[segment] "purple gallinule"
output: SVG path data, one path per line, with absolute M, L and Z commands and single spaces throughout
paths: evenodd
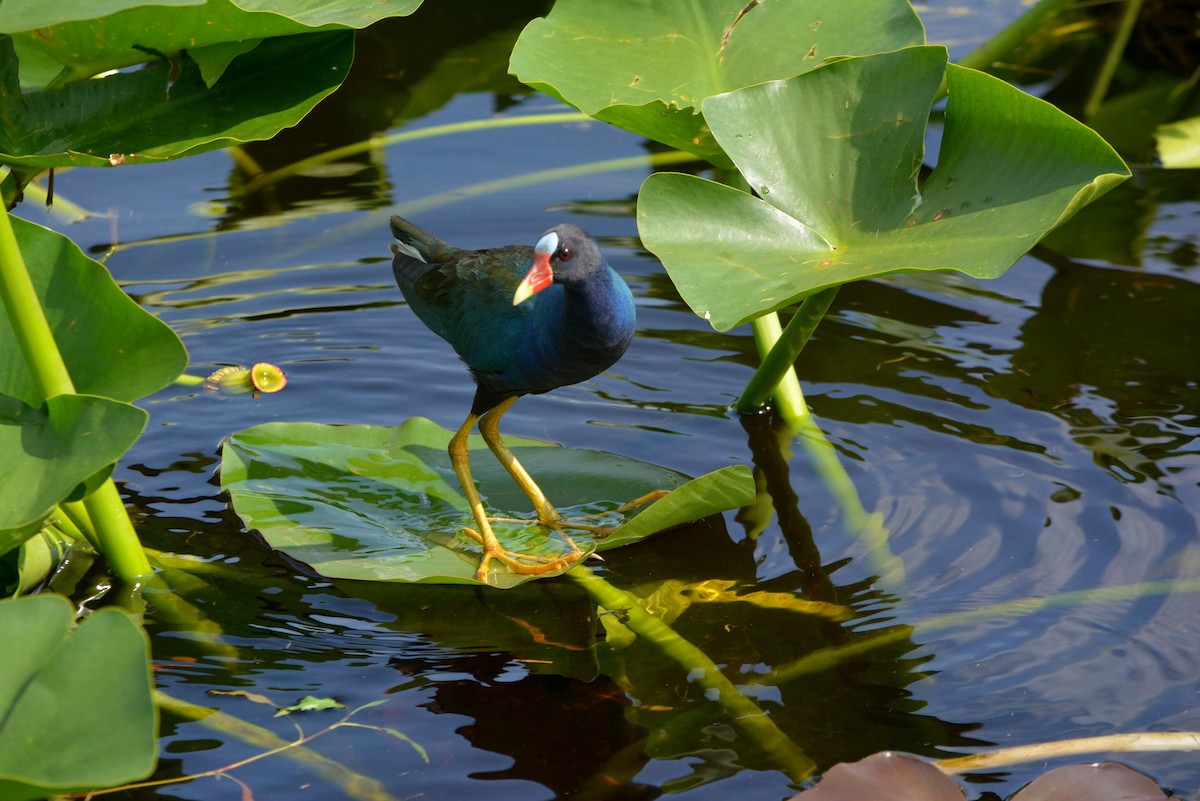
M 573 551 L 553 559 L 509 551 L 497 539 L 470 474 L 467 438 L 477 422 L 485 443 L 531 501 L 542 526 L 596 528 L 566 522 L 502 440 L 498 428 L 500 418 L 521 395 L 541 393 L 589 379 L 615 363 L 627 349 L 634 332 L 635 311 L 632 295 L 624 280 L 608 266 L 595 241 L 580 226 L 560 224 L 544 234 L 533 247 L 516 245 L 468 251 L 448 244 L 398 216 L 391 217 L 391 229 L 398 242 L 392 247 L 394 276 L 412 311 L 435 333 L 448 342 L 467 365 L 477 386 L 470 412 L 449 443 L 450 458 L 479 529 L 463 529 L 482 546 L 482 558 L 475 577 L 486 583 L 490 562 L 495 559 L 516 574 L 535 575 L 562 569 L 580 558 L 581 553 L 567 537 Z

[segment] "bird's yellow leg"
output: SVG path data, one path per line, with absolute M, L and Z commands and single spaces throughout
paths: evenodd
M 500 417 L 517 401 L 516 396 L 505 400 L 485 413 L 479 420 L 479 430 L 485 442 L 500 463 L 511 476 L 529 499 L 538 515 L 539 522 L 545 525 L 554 525 L 564 520 L 502 439 L 498 429 Z
M 614 528 L 569 521 L 558 512 L 501 438 L 499 431 L 499 419 L 518 399 L 512 396 L 485 413 L 479 420 L 479 430 L 485 442 L 497 459 L 527 496 L 537 512 L 539 524 L 560 528 L 566 527 L 580 529 L 603 535 L 612 533 Z M 667 494 L 667 490 L 656 490 L 627 503 L 617 509 L 601 514 L 587 515 L 591 517 L 602 517 L 608 514 L 620 514 L 660 498 Z M 525 522 L 508 518 L 493 518 L 494 521 L 515 522 Z M 574 543 L 564 535 L 565 539 L 574 547 Z
M 464 527 L 464 532 L 480 543 L 482 551 L 481 561 L 476 573 L 476 580 L 486 583 L 489 563 L 494 559 L 500 562 L 514 572 L 523 575 L 538 575 L 567 567 L 580 558 L 580 553 L 572 541 L 570 542 L 576 553 L 554 558 L 549 558 L 511 552 L 502 546 L 491 527 L 487 514 L 472 478 L 469 465 L 468 438 L 478 418 L 472 412 L 450 440 L 448 451 L 453 469 L 462 487 L 479 530 Z M 506 407 L 512 403 L 506 401 Z

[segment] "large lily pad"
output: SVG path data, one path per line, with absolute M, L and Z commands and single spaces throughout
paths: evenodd
M 40 595 L 0 603 L 0 642 L 10 644 L 0 665 L 0 798 L 16 801 L 87 791 L 143 778 L 153 771 L 157 753 L 157 718 L 151 695 L 148 639 L 126 611 L 113 607 L 100 609 L 73 630 L 73 605 L 62 596 Z
M 397 427 L 323 425 L 312 423 L 267 423 L 228 437 L 222 452 L 221 481 L 245 525 L 260 532 L 270 545 L 331 578 L 433 583 L 474 583 L 480 547 L 460 530 L 473 521 L 445 451 L 452 433 L 423 418 L 413 418 Z M 619 526 L 609 543 L 580 531 L 569 535 L 584 553 L 627 544 L 662 529 L 752 502 L 754 485 L 746 467 L 729 467 L 691 482 L 681 473 L 597 451 L 566 449 L 536 440 L 505 436 L 516 455 L 566 517 L 609 526 Z M 533 519 L 529 502 L 490 454 L 480 436 L 471 437 L 472 471 L 489 511 L 497 515 Z M 552 557 L 571 551 L 561 535 L 528 523 L 496 523 L 496 534 L 509 549 Z M 664 498 L 619 517 L 606 513 L 627 501 L 661 488 L 672 492 Z M 491 586 L 510 588 L 531 579 L 497 567 L 488 578 Z
M 1123 161 L 1098 135 L 1054 107 L 986 74 L 947 64 L 944 48 L 914 47 L 896 52 L 839 61 L 797 78 L 766 83 L 709 98 L 702 106 L 707 122 L 756 195 L 692 176 L 664 173 L 649 176 L 639 194 L 638 224 L 643 243 L 663 262 L 684 300 L 718 330 L 725 330 L 831 286 L 901 271 L 957 270 L 979 278 L 998 277 L 1050 230 L 1130 175 Z M 935 168 L 918 191 L 926 122 L 943 73 L 950 87 L 944 134 Z
M 128 401 L 136 400 L 169 384 L 186 368 L 187 355 L 177 335 L 165 324 L 141 308 L 120 289 L 104 267 L 88 257 L 67 237 L 13 216 L 12 225 L 36 291 L 77 392 Z M 6 314 L 0 318 L 0 394 L 12 395 L 32 404 L 41 402 Z
M 523 82 L 570 104 L 589 115 L 702 157 L 725 160 L 698 112 L 702 101 L 709 96 L 770 80 L 789 78 L 812 70 L 830 57 L 886 51 L 924 42 L 924 29 L 910 5 L 902 0 L 814 0 L 762 3 L 739 0 L 665 0 L 649 3 L 638 0 L 559 0 L 549 15 L 529 23 L 513 51 L 509 69 Z
M 13 34 L 21 55 L 35 51 L 48 56 L 79 78 L 153 59 L 155 52 L 169 55 L 219 44 L 337 29 L 359 29 L 387 17 L 409 15 L 419 7 L 422 0 L 374 0 L 368 3 L 351 0 L 193 0 L 148 3 L 143 0 L 105 0 L 101 3 L 45 2 L 41 0 L 6 0 L 0 7 L 0 31 Z
M 195 60 L 185 54 L 179 57 L 177 76 L 166 64 L 69 84 L 61 88 L 21 94 L 17 81 L 13 51 L 8 39 L 0 37 L 4 64 L 0 65 L 0 162 L 32 168 L 71 166 L 113 166 L 153 162 L 268 138 L 295 124 L 344 80 L 353 58 L 353 33 L 336 31 L 267 39 L 229 64 L 214 87 L 208 87 Z
M 133 444 L 144 428 L 148 415 L 137 407 L 105 398 L 75 395 L 57 395 L 37 408 L 12 397 L 0 395 L 0 452 L 5 456 L 0 462 L 0 555 L 23 542 L 56 504 L 71 497 L 78 486 L 103 470 L 102 478 L 107 478 L 107 471 Z

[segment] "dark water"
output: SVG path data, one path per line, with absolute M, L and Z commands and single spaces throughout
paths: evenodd
M 394 798 L 461 799 L 788 797 L 795 787 L 676 666 L 647 644 L 593 648 L 599 623 L 584 593 L 564 580 L 507 592 L 322 581 L 261 545 L 231 514 L 213 479 L 222 437 L 270 419 L 392 425 L 417 414 L 455 428 L 468 410 L 473 386 L 448 349 L 407 311 L 389 276 L 387 215 L 398 209 L 462 247 L 529 241 L 564 219 L 588 226 L 638 297 L 639 338 L 614 370 L 590 382 L 518 403 L 505 419 L 507 432 L 617 453 L 698 475 L 731 464 L 752 464 L 766 493 L 759 506 L 612 553 L 601 571 L 614 585 L 660 600 L 677 631 L 705 651 L 821 769 L 886 748 L 932 756 L 1117 732 L 1200 730 L 1200 551 L 1197 540 L 1200 499 L 1200 183 L 1195 172 L 1144 171 L 998 280 L 984 283 L 953 275 L 873 281 L 844 288 L 799 364 L 808 399 L 868 510 L 881 512 L 906 580 L 875 583 L 877 555 L 844 531 L 843 514 L 801 448 L 768 416 L 739 419 L 727 410 L 755 363 L 748 329 L 719 336 L 681 303 L 657 261 L 639 248 L 631 211 L 647 166 L 449 196 L 445 193 L 534 172 L 647 153 L 644 140 L 597 123 L 442 136 L 378 149 L 245 196 L 229 156 L 216 152 L 161 166 L 59 174 L 59 196 L 106 216 L 57 226 L 97 255 L 120 243 L 107 265 L 128 292 L 182 335 L 197 375 L 227 363 L 276 362 L 291 384 L 275 397 L 222 399 L 179 386 L 147 399 L 151 426 L 116 474 L 149 545 L 203 559 L 167 578 L 208 620 L 206 629 L 153 605 L 147 619 L 160 689 L 295 738 L 292 720 L 229 690 L 260 693 L 285 706 L 309 694 L 368 708 L 352 720 L 401 732 L 426 750 L 374 729 L 341 727 L 310 743 L 314 750 L 375 781 Z M 558 110 L 503 75 L 511 40 L 538 8 L 508 4 L 470 18 L 432 4 L 413 20 L 379 26 L 363 36 L 352 82 L 299 128 L 247 151 L 267 169 L 390 129 Z M 165 717 L 159 778 L 215 770 L 263 751 L 199 723 Z M 259 799 L 353 797 L 312 766 L 279 755 L 232 771 Z M 957 56 L 1013 15 L 1008 4 L 989 5 L 967 17 L 940 3 L 923 9 L 932 41 L 952 41 Z M 1200 793 L 1200 756 L 1184 752 L 1116 755 L 1186 797 Z M 970 795 L 1009 793 L 1050 767 L 1111 754 L 1026 764 L 974 776 Z M 243 788 L 224 778 L 135 792 L 136 797 L 238 798 Z M 808 670 L 801 660 L 896 630 L 891 643 Z M 783 599 L 825 601 L 853 608 L 847 623 L 784 604 Z M 309 735 L 342 719 L 338 711 L 296 719 Z M 1044 609 L 1015 613 L 995 605 L 1026 599 L 1052 599 Z M 790 665 L 798 676 L 775 686 L 757 678 Z

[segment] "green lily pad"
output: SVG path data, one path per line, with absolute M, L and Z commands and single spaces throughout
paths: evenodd
M 269 38 L 229 63 L 214 86 L 207 86 L 196 61 L 185 54 L 179 57 L 177 75 L 165 64 L 67 84 L 61 88 L 22 93 L 17 83 L 12 46 L 0 36 L 6 63 L 0 71 L 0 162 L 31 168 L 74 166 L 115 166 L 162 161 L 251 141 L 267 139 L 302 119 L 318 102 L 342 84 L 353 58 L 353 33 L 346 31 Z
M 0 799 L 22 801 L 113 786 L 147 777 L 152 772 L 157 754 L 157 715 L 152 701 L 148 639 L 126 611 L 111 606 L 90 614 L 72 633 L 74 606 L 62 596 L 40 595 L 0 602 L 0 642 L 21 645 L 9 648 L 0 665 Z
M 690 308 L 721 331 L 790 305 L 813 292 L 852 281 L 904 271 L 957 270 L 979 278 L 999 277 L 1046 233 L 1130 175 L 1122 159 L 1098 135 L 1054 107 L 986 74 L 947 64 L 944 48 L 914 47 L 892 53 L 842 60 L 790 80 L 769 82 L 707 99 L 702 110 L 715 136 L 758 196 L 693 176 L 665 173 L 651 175 L 639 194 L 638 227 L 645 246 L 660 258 Z M 917 190 L 927 119 L 944 73 L 950 86 L 945 128 L 936 168 Z
M 709 96 L 770 80 L 789 78 L 813 70 L 827 58 L 886 51 L 924 42 L 924 28 L 910 5 L 902 0 L 817 0 L 763 3 L 740 0 L 665 0 L 649 3 L 638 0 L 558 0 L 547 17 L 534 20 L 525 28 L 511 56 L 510 71 L 526 84 L 569 103 L 589 115 L 702 157 L 725 161 L 699 113 L 700 103 Z
M 221 481 L 246 526 L 259 531 L 269 544 L 327 577 L 421 583 L 477 583 L 474 576 L 480 557 L 479 545 L 460 531 L 474 522 L 445 452 L 452 433 L 423 418 L 413 418 L 397 427 L 333 426 L 310 423 L 267 423 L 228 437 L 222 450 Z M 567 449 L 537 440 L 505 436 L 514 453 L 567 518 L 618 528 L 609 542 L 585 532 L 569 532 L 575 546 L 586 553 L 636 541 L 656 531 L 749 503 L 753 498 L 753 482 L 746 467 L 728 467 L 692 482 L 675 471 L 596 451 Z M 572 551 L 562 535 L 525 521 L 534 519 L 530 504 L 476 435 L 471 437 L 472 471 L 488 511 L 498 516 L 520 518 L 523 522 L 494 524 L 496 534 L 508 549 L 554 558 Z M 664 498 L 619 516 L 609 512 L 631 499 L 662 488 L 672 492 Z M 507 589 L 532 579 L 497 567 L 488 578 L 490 585 Z
M 103 266 L 86 256 L 69 238 L 14 216 L 11 221 L 34 287 L 78 393 L 103 396 L 124 401 L 136 400 L 169 385 L 187 366 L 187 354 L 177 335 L 168 326 L 141 308 L 120 289 Z M 6 315 L 0 318 L 0 393 L 14 396 L 34 405 L 41 401 Z
M 155 59 L 154 53 L 173 55 L 181 51 L 249 40 L 311 33 L 316 30 L 359 29 L 387 17 L 409 15 L 419 7 L 422 0 L 377 0 L 367 3 L 356 0 L 212 0 L 161 2 L 106 0 L 101 3 L 47 3 L 42 0 L 6 0 L 0 7 L 0 30 L 13 35 L 20 55 L 35 51 L 50 56 L 77 79 Z
M 106 477 L 111 466 L 136 440 L 144 428 L 148 416 L 144 411 L 128 404 L 100 397 L 75 395 L 55 396 L 39 407 L 33 407 L 13 397 L 0 395 L 0 452 L 6 455 L 0 462 L 0 555 L 20 544 L 34 532 L 56 504 L 73 496 L 78 486 L 97 474 Z

